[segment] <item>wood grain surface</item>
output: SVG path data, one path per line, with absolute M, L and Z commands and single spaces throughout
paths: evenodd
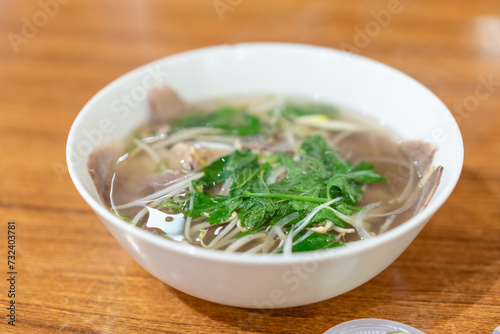
M 321 333 L 342 322 L 359 318 L 385 318 L 405 323 L 428 333 L 491 333 L 500 323 L 500 4 L 497 0 L 378 0 L 324 1 L 274 0 L 147 0 L 39 0 L 0 0 L 0 255 L 0 333 Z M 308 306 L 270 311 L 242 309 L 212 304 L 177 291 L 154 278 L 134 262 L 118 244 L 79 195 L 69 178 L 65 161 L 65 143 L 70 126 L 81 108 L 94 94 L 113 79 L 142 64 L 181 51 L 212 45 L 246 41 L 279 41 L 305 43 L 345 49 L 381 61 L 410 75 L 434 91 L 450 109 L 459 123 L 465 143 L 465 161 L 462 176 L 451 197 L 399 259 L 381 274 L 359 288 L 338 297 Z M 8 325 L 9 290 L 7 260 L 7 221 L 16 221 L 16 327 Z

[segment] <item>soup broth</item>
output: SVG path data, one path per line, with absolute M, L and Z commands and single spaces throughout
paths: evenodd
M 341 247 L 346 243 L 374 237 L 403 223 L 425 208 L 438 184 L 443 169 L 431 167 L 435 146 L 424 142 L 403 140 L 373 120 L 351 111 L 315 101 L 277 96 L 232 97 L 189 104 L 180 99 L 171 89 L 164 87 L 151 92 L 152 121 L 138 129 L 121 143 L 114 143 L 98 148 L 89 158 L 88 167 L 102 202 L 114 213 L 129 223 L 166 238 L 206 248 L 232 252 L 291 254 L 295 252 Z

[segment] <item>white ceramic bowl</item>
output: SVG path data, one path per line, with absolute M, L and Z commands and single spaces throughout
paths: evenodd
M 153 275 L 174 288 L 202 299 L 233 306 L 253 308 L 279 308 L 303 305 L 328 299 L 354 289 L 377 275 L 394 261 L 408 246 L 451 193 L 459 178 L 463 161 L 463 144 L 457 124 L 443 103 L 432 93 L 418 82 L 394 69 L 370 59 L 332 49 L 305 45 L 274 43 L 250 43 L 244 44 L 216 46 L 173 55 L 141 67 L 119 78 L 97 93 L 79 113 L 70 131 L 67 146 L 67 159 L 70 175 L 77 189 L 117 240 L 140 265 Z M 162 238 L 130 225 L 116 217 L 100 202 L 86 168 L 87 157 L 98 145 L 121 138 L 149 118 L 148 92 L 151 86 L 157 86 L 168 83 L 189 102 L 230 95 L 260 94 L 277 93 L 289 96 L 302 96 L 350 107 L 374 118 L 408 139 L 422 139 L 433 142 L 438 148 L 433 164 L 445 166 L 441 183 L 431 203 L 422 213 L 403 224 L 377 237 L 350 244 L 343 248 L 298 254 L 285 258 L 279 255 L 274 256 L 231 254 L 181 244 Z

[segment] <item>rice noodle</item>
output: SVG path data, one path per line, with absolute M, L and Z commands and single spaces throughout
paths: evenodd
M 273 96 L 267 101 L 257 101 L 257 103 L 251 103 L 254 101 L 250 101 L 247 105 L 247 110 L 251 113 L 261 114 L 269 111 L 274 112 L 278 111 L 283 108 L 284 104 L 285 104 L 286 100 L 284 96 L 278 95 L 280 96 Z
M 217 134 L 221 132 L 221 130 L 212 128 L 200 127 L 196 128 L 190 128 L 178 131 L 174 133 L 166 138 L 159 141 L 152 145 L 154 149 L 156 149 L 168 147 L 178 142 L 193 138 L 200 135 L 211 134 Z
M 282 228 L 280 228 L 276 227 L 276 234 L 279 239 L 284 240 L 285 240 L 287 236 L 286 235 L 283 231 Z
M 293 242 L 292 246 L 296 246 L 294 245 L 298 244 L 307 238 L 312 234 L 315 232 L 311 230 L 308 230 L 306 233 L 294 242 Z
M 192 182 L 190 181 L 196 180 L 204 176 L 204 173 L 199 173 L 186 177 L 181 181 L 179 181 L 170 186 L 160 190 L 154 193 L 128 203 L 116 206 L 113 206 L 114 211 L 135 206 L 140 206 L 144 205 L 144 202 L 150 201 L 154 199 L 159 199 L 157 198 L 164 197 L 170 192 L 171 196 L 179 194 L 178 190 L 185 189 Z
M 369 216 L 371 217 L 384 217 L 394 215 L 396 215 L 405 211 L 411 208 L 416 201 L 417 199 L 417 194 L 412 194 L 408 200 L 406 201 L 404 205 L 397 209 L 390 212 L 378 214 L 373 214 Z
M 275 238 L 277 237 L 282 240 L 286 239 L 286 235 L 282 232 L 282 227 L 286 225 L 291 221 L 298 218 L 300 216 L 298 212 L 294 212 L 294 213 L 288 215 L 280 219 L 277 223 L 273 225 L 269 231 L 265 241 L 264 242 L 265 247 L 264 248 L 264 252 L 268 252 L 269 250 L 269 246 L 273 243 Z
M 322 129 L 334 131 L 359 131 L 365 128 L 359 124 L 349 122 L 345 121 L 325 119 L 324 117 L 318 118 L 318 115 L 312 115 L 310 116 L 301 116 L 296 119 L 296 123 L 303 125 L 306 125 Z
M 266 237 L 266 233 L 262 232 L 260 233 L 250 234 L 243 237 L 239 238 L 231 244 L 225 249 L 225 252 L 231 253 L 237 250 L 253 240 Z
M 212 141 L 216 143 L 223 144 L 234 145 L 235 143 L 239 138 L 234 136 L 224 135 L 217 135 L 218 133 L 217 132 L 211 135 L 205 134 L 196 135 L 192 138 L 197 141 Z
M 183 192 L 186 189 L 179 188 L 181 189 L 177 189 L 177 191 L 164 196 L 150 203 L 136 214 L 132 221 L 133 223 L 137 224 L 141 218 L 145 216 L 145 214 L 149 212 L 148 211 L 147 207 L 155 208 L 156 206 L 166 198 L 175 196 Z
M 356 232 L 356 230 L 352 228 L 343 228 L 338 226 L 334 224 L 332 224 L 334 225 L 330 228 L 336 232 L 341 233 L 352 233 Z
M 376 202 L 378 203 L 373 203 L 369 204 L 362 208 L 362 210 L 356 214 L 355 224 L 354 222 L 353 226 L 362 239 L 364 239 L 372 237 L 372 235 L 365 229 L 364 224 L 367 213 L 372 209 L 376 207 L 380 206 L 380 202 Z
M 223 238 L 215 245 L 211 248 L 214 249 L 220 249 L 230 244 L 235 240 L 239 240 L 235 238 L 234 237 L 240 233 L 242 233 L 236 228 L 235 228 L 232 230 Z
M 276 254 L 280 249 L 282 249 L 283 246 L 285 242 L 285 240 L 280 240 L 279 244 L 272 250 L 268 253 L 272 254 Z
M 188 233 L 191 234 L 195 232 L 196 231 L 200 231 L 207 228 L 211 226 L 215 226 L 217 225 L 213 225 L 208 222 L 204 222 L 195 225 L 191 227 Z
M 253 254 L 257 253 L 263 249 L 264 248 L 264 244 L 259 244 L 250 249 L 244 252 L 244 254 Z
M 248 228 L 242 225 L 242 224 L 241 220 L 238 220 L 237 224 L 237 228 L 242 232 L 248 231 Z
M 299 222 L 299 226 L 289 232 L 283 247 L 283 251 L 284 255 L 291 255 L 292 249 L 293 237 L 297 234 L 309 224 L 312 219 L 321 209 L 328 208 L 334 210 L 328 206 L 334 203 L 341 200 L 341 196 L 326 203 L 322 204 L 318 206 L 314 209 L 303 219 Z
M 415 181 L 416 173 L 415 166 L 411 163 L 405 160 L 400 160 L 389 158 L 367 158 L 366 160 L 374 163 L 379 162 L 386 163 L 390 163 L 401 166 L 409 168 L 409 177 L 404 189 L 403 190 L 396 200 L 399 203 L 405 201 L 415 186 Z
M 337 135 L 333 140 L 329 141 L 329 143 L 334 149 L 338 147 L 338 145 L 341 141 L 345 139 L 354 133 L 356 132 L 354 131 L 344 131 Z
M 191 226 L 192 216 L 188 216 L 185 221 L 184 234 L 185 238 L 190 242 L 192 242 L 189 231 Z M 194 205 L 194 201 L 192 196 L 190 197 L 189 206 L 189 210 L 192 210 Z M 194 191 L 193 190 L 193 188 L 191 185 L 189 188 L 190 192 Z
M 272 226 L 277 227 L 282 227 L 286 225 L 291 221 L 298 218 L 300 216 L 298 212 L 294 212 L 280 219 L 277 223 Z
M 312 231 L 316 233 L 325 234 L 334 226 L 333 222 L 327 220 L 320 225 L 315 227 L 311 228 Z
M 263 252 L 265 253 L 269 252 L 270 248 L 270 246 L 274 244 L 275 242 L 276 233 L 274 229 L 276 229 L 273 227 L 268 231 L 267 236 L 263 243 Z
M 330 207 L 326 207 L 325 209 L 329 210 L 335 213 L 336 216 L 349 224 L 353 225 L 355 221 L 355 218 L 351 217 L 352 216 L 347 216 L 336 210 Z
M 221 231 L 219 233 L 209 244 L 204 247 L 206 248 L 210 248 L 214 247 L 216 243 L 222 239 L 227 233 L 234 229 L 237 223 L 238 219 L 238 218 L 234 217 L 225 228 Z
M 397 198 L 397 202 L 400 203 L 405 200 L 406 200 L 410 193 L 411 193 L 412 189 L 415 185 L 414 186 L 416 174 L 415 176 L 415 167 L 413 164 L 409 163 L 408 164 L 410 167 L 410 172 L 409 179 L 404 189 L 399 197 Z
M 182 193 L 187 189 L 185 188 L 178 188 L 176 190 L 166 194 L 164 196 L 160 197 L 153 201 L 149 203 L 148 202 L 148 206 L 153 207 L 153 208 L 157 206 L 163 201 L 168 198 L 173 198 Z
M 134 155 L 141 150 L 143 151 L 151 157 L 155 163 L 156 164 L 158 164 L 161 160 L 156 151 L 147 144 L 143 142 L 143 141 L 136 138 L 134 138 L 133 142 L 137 145 L 137 149 L 130 153 L 131 156 Z
M 134 225 L 138 223 L 143 216 L 148 212 L 148 211 L 146 207 L 142 209 L 133 217 L 132 221 Z
M 234 146 L 225 143 L 221 143 L 209 141 L 194 141 L 193 146 L 198 149 L 212 149 L 224 151 L 229 151 L 229 152 L 234 150 Z
M 379 234 L 384 232 L 388 230 L 393 222 L 396 216 L 397 215 L 392 215 L 388 217 L 382 225 L 379 230 Z
M 219 190 L 219 195 L 224 196 L 228 196 L 230 191 L 230 187 L 231 187 L 234 181 L 234 178 L 231 174 L 224 182 L 221 187 L 220 192 Z

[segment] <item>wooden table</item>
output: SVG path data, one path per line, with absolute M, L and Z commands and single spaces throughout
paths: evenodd
M 66 0 L 16 1 L 0 0 L 0 163 L 1 181 L 0 204 L 0 251 L 4 259 L 0 267 L 0 332 L 39 333 L 321 333 L 342 322 L 359 318 L 384 318 L 406 323 L 429 333 L 491 333 L 500 322 L 500 2 L 493 0 L 468 1 L 402 0 L 367 1 L 231 0 L 182 0 L 177 1 L 107 0 L 70 1 Z M 384 62 L 416 78 L 436 93 L 453 112 L 463 132 L 466 156 L 462 176 L 452 196 L 400 258 L 380 275 L 362 286 L 341 296 L 313 305 L 265 312 L 217 305 L 179 292 L 157 280 L 136 264 L 117 243 L 78 194 L 69 177 L 65 162 L 66 137 L 73 120 L 87 100 L 114 78 L 146 62 L 181 51 L 217 44 L 244 41 L 280 41 L 306 43 L 344 49 Z M 15 222 L 16 243 L 15 276 L 16 327 L 8 325 L 9 289 L 7 259 L 9 221 Z

